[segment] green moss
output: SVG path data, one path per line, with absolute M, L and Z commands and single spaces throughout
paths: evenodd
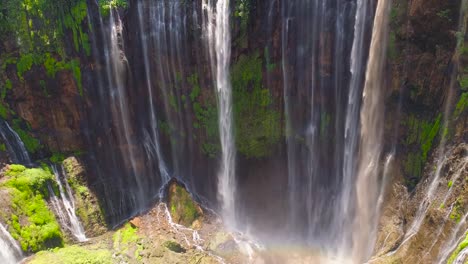
M 1 187 L 7 188 L 12 198 L 12 203 L 11 208 L 13 213 L 8 221 L 11 235 L 20 242 L 21 246 L 24 251 L 35 252 L 52 247 L 63 246 L 63 240 L 59 225 L 56 220 L 53 214 L 48 208 L 44 197 L 48 197 L 48 193 L 47 184 L 52 184 L 53 180 L 53 175 L 46 171 L 38 168 L 28 169 L 21 165 L 10 165 L 5 173 L 8 178 Z
M 94 193 L 87 185 L 84 176 L 84 169 L 80 164 L 77 159 L 73 157 L 66 158 L 62 163 L 67 176 L 67 180 L 74 194 L 77 215 L 80 219 L 87 233 L 96 236 L 102 234 L 107 230 L 105 221 L 103 208 L 100 206 L 99 201 Z
M 127 8 L 128 6 L 128 1 L 126 0 L 99 0 L 100 11 L 103 16 L 108 16 L 111 9 L 116 8 Z
M 179 253 L 185 253 L 186 251 L 179 243 L 172 241 L 165 241 L 162 245 L 168 249 L 174 252 Z
M 280 122 L 280 113 L 274 109 L 273 102 L 273 98 L 268 89 L 263 88 L 262 83 L 262 62 L 257 52 L 249 57 L 242 55 L 232 68 L 231 75 L 233 90 L 234 117 L 235 123 L 235 131 L 236 147 L 240 153 L 249 158 L 258 158 L 265 157 L 271 154 L 281 138 L 282 128 Z
M 134 249 L 134 255 L 136 259 L 141 259 L 140 253 L 143 249 L 142 242 L 141 244 L 141 239 L 137 233 L 138 228 L 131 225 L 132 224 L 127 223 L 124 227 L 114 233 L 113 238 L 113 245 L 114 249 L 122 253 L 128 253 Z
M 135 243 L 139 238 L 138 234 L 137 233 L 138 229 L 137 228 L 132 226 L 131 224 L 127 223 L 123 228 L 114 233 L 113 238 L 114 243 L 114 247 L 119 247 L 119 245 L 127 245 L 131 243 Z
M 0 151 L 2 152 L 6 152 L 7 150 L 7 148 L 5 144 L 4 143 L 0 143 Z
M 199 141 L 202 146 L 202 152 L 209 157 L 215 158 L 221 149 L 219 141 L 218 112 L 214 97 L 208 97 L 203 100 L 201 93 L 201 87 L 199 83 L 198 75 L 194 73 L 187 78 L 187 82 L 192 86 L 192 89 L 189 96 L 191 101 L 195 118 L 193 125 L 195 129 L 201 130 L 203 137 Z
M 467 234 L 464 240 L 460 242 L 460 243 L 450 257 L 447 262 L 447 264 L 452 264 L 455 260 L 459 253 L 468 246 L 468 234 Z
M 411 188 L 418 182 L 427 159 L 429 153 L 433 147 L 433 143 L 436 137 L 441 132 L 441 122 L 442 116 L 440 113 L 437 118 L 432 122 L 424 120 L 412 115 L 408 117 L 405 123 L 407 127 L 407 135 L 403 142 L 410 150 L 407 155 L 405 163 L 405 171 L 407 175 L 408 184 Z
M 192 85 L 192 92 L 191 90 L 189 97 L 193 104 L 195 101 L 198 97 L 200 95 L 201 89 L 200 84 L 199 86 L 198 75 L 195 73 L 193 74 L 187 78 L 188 82 Z
M 453 186 L 453 181 L 450 180 L 447 185 L 449 189 L 450 188 Z
M 37 253 L 29 263 L 32 264 L 97 264 L 109 264 L 113 263 L 112 258 L 112 253 L 107 250 L 90 250 L 77 246 L 71 246 L 65 248 L 50 250 L 52 251 L 44 251 Z
M 50 156 L 49 160 L 54 163 L 59 163 L 64 162 L 62 161 L 66 158 L 64 154 L 63 153 L 59 153 L 55 152 L 56 153 L 53 153 L 51 157 Z
M 455 110 L 453 114 L 453 118 L 456 119 L 468 108 L 468 92 L 466 92 L 462 94 L 456 106 Z
M 461 218 L 464 213 L 463 212 L 463 205 L 460 199 L 457 199 L 457 200 L 454 205 L 450 215 L 450 219 L 454 220 L 458 223 L 460 222 Z

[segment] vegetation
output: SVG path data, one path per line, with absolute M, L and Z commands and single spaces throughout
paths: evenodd
M 262 81 L 262 62 L 257 52 L 249 57 L 242 55 L 232 69 L 231 75 L 233 90 L 234 117 L 235 123 L 235 133 L 236 147 L 240 153 L 249 158 L 258 158 L 265 157 L 271 154 L 281 137 L 282 129 L 280 122 L 280 113 L 273 107 L 273 99 L 268 89 L 263 88 Z
M 468 234 L 467 234 L 464 240 L 460 242 L 460 243 L 450 257 L 447 262 L 447 264 L 452 264 L 455 260 L 459 253 L 468 246 Z
M 106 224 L 104 218 L 104 213 L 95 194 L 88 187 L 84 178 L 84 170 L 75 157 L 69 157 L 62 162 L 64 169 L 67 175 L 68 182 L 75 195 L 76 213 L 81 220 L 87 232 L 92 235 L 100 235 L 106 231 Z
M 199 82 L 198 76 L 197 74 L 193 74 L 187 78 L 188 83 L 193 87 L 189 95 L 192 104 L 195 117 L 194 128 L 204 130 L 204 138 L 200 139 L 202 145 L 202 149 L 203 153 L 209 157 L 214 158 L 220 152 L 221 148 L 219 141 L 218 115 L 218 111 L 214 97 L 209 97 L 203 100 L 202 98 L 201 89 Z
M 127 8 L 128 6 L 128 1 L 126 0 L 99 0 L 99 5 L 101 14 L 104 16 L 108 16 L 110 12 L 111 9 L 116 8 Z
M 63 246 L 63 240 L 59 225 L 56 220 L 52 212 L 48 209 L 47 204 L 44 198 L 49 196 L 47 185 L 53 183 L 53 176 L 50 172 L 38 168 L 28 169 L 21 165 L 10 165 L 5 173 L 7 179 L 1 186 L 7 188 L 12 198 L 12 203 L 11 207 L 12 213 L 8 218 L 8 223 L 12 236 L 20 242 L 21 246 L 24 251 L 35 252 L 52 247 Z
M 441 127 L 441 120 L 442 116 L 440 113 L 437 118 L 432 122 L 423 120 L 413 115 L 409 116 L 405 123 L 408 129 L 408 133 L 406 138 L 403 143 L 410 149 L 405 163 L 405 171 L 408 177 L 408 183 L 409 187 L 413 188 L 415 184 L 419 181 L 424 165 L 427 160 L 428 156 L 435 138 L 439 134 Z
M 87 7 L 86 0 L 61 0 L 57 1 L 47 0 L 38 1 L 18 0 L 5 0 L 0 9 L 0 42 L 17 38 L 17 51 L 10 53 L 3 53 L 0 59 L 4 71 L 8 65 L 16 65 L 18 78 L 22 81 L 25 73 L 31 71 L 34 67 L 43 68 L 49 77 L 53 78 L 58 71 L 66 70 L 72 72 L 77 84 L 80 94 L 82 94 L 80 61 L 69 57 L 75 55 L 71 50 L 67 56 L 65 49 L 65 39 L 72 38 L 74 51 L 90 55 L 90 49 L 89 38 L 83 29 L 82 25 L 87 15 Z M 0 78 L 0 86 L 3 86 L 2 93 L 3 99 L 8 88 L 12 86 L 11 82 L 4 74 Z
M 140 253 L 143 249 L 142 243 L 138 242 L 142 239 L 137 234 L 138 229 L 130 224 L 128 222 L 123 228 L 114 233 L 113 237 L 114 249 L 122 253 L 127 253 L 132 250 L 136 246 L 134 253 L 136 259 L 141 259 Z
M 468 92 L 466 92 L 462 94 L 456 106 L 455 110 L 453 114 L 453 118 L 456 119 L 468 108 Z
M 76 246 L 64 247 L 66 248 L 55 249 L 48 251 L 42 251 L 36 254 L 33 259 L 28 263 L 33 264 L 84 264 L 82 263 L 91 264 L 109 264 L 113 263 L 112 259 L 112 255 L 110 251 L 101 249 L 102 250 L 89 250 L 82 247 Z

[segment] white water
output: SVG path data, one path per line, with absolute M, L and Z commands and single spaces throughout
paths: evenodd
M 0 134 L 3 140 L 7 147 L 12 162 L 27 165 L 31 165 L 31 160 L 27 151 L 24 144 L 19 136 L 9 125 L 5 120 L 1 120 L 0 129 Z
M 360 157 L 356 182 L 356 193 L 357 197 L 356 208 L 356 214 L 352 236 L 353 243 L 352 248 L 352 258 L 354 263 L 361 263 L 367 260 L 371 255 L 373 250 L 378 216 L 379 199 L 383 189 L 381 185 L 382 181 L 379 176 L 380 168 L 384 119 L 383 96 L 384 65 L 386 60 L 389 10 L 391 1 L 387 0 L 378 1 L 378 3 L 375 16 L 369 57 L 366 74 L 366 79 L 363 94 L 363 104 L 361 110 L 361 130 Z
M 466 263 L 464 262 L 468 255 L 468 247 L 466 248 L 465 248 L 461 251 L 459 253 L 456 258 L 453 262 L 453 264 L 462 264 Z
M 219 128 L 222 152 L 220 169 L 218 173 L 218 195 L 221 203 L 223 218 L 228 226 L 235 227 L 235 195 L 236 191 L 235 168 L 235 148 L 233 132 L 232 94 L 229 76 L 229 66 L 231 50 L 231 43 L 229 20 L 229 0 L 217 0 L 215 10 L 213 10 L 214 3 L 210 0 L 204 0 L 203 7 L 207 14 L 207 19 L 205 29 L 208 39 L 212 69 L 216 76 L 216 87 L 218 99 Z
M 199 233 L 195 230 L 173 222 L 171 215 L 166 204 L 161 202 L 157 207 L 157 219 L 158 223 L 163 224 L 161 223 L 160 214 L 164 215 L 162 220 L 166 222 L 170 227 L 172 231 L 183 239 L 187 247 L 191 248 L 192 247 L 199 251 L 206 253 L 217 260 L 218 263 L 223 264 L 227 263 L 220 257 L 212 254 L 208 251 L 205 251 L 203 245 L 204 240 L 200 237 Z
M 446 245 L 440 249 L 438 259 L 434 263 L 444 264 L 450 255 L 456 248 L 460 241 L 462 241 L 465 237 L 465 231 L 461 234 L 459 234 L 460 229 L 466 224 L 468 213 L 464 213 L 466 214 L 462 216 L 460 221 L 452 231 L 450 237 L 445 244 Z
M 60 196 L 60 200 L 56 197 L 54 192 L 49 185 L 49 190 L 52 196 L 54 207 L 62 223 L 62 226 L 68 229 L 72 234 L 79 242 L 83 242 L 87 240 L 84 229 L 80 221 L 75 212 L 75 203 L 73 193 L 66 179 L 66 175 L 62 166 L 60 172 L 55 164 L 51 165 L 55 178 L 57 184 L 59 188 Z M 62 181 L 60 175 L 63 175 L 65 179 Z
M 14 240 L 6 229 L 1 223 L 0 225 L 0 263 L 5 264 L 14 264 L 18 263 L 23 256 L 22 250 L 21 249 L 18 243 Z
M 365 66 L 362 59 L 362 55 L 364 52 L 364 44 L 365 22 L 367 11 L 367 1 L 363 0 L 358 0 L 356 10 L 354 30 L 354 36 L 351 57 L 351 77 L 346 115 L 345 128 L 345 139 L 343 169 L 343 185 L 345 189 L 341 195 L 341 214 L 345 216 L 349 215 L 351 208 L 350 201 L 352 201 L 352 189 L 349 187 L 353 186 L 353 182 L 356 171 L 356 150 L 358 142 L 359 122 L 359 115 L 360 103 L 359 96 L 360 88 L 362 85 L 362 74 Z
M 105 42 L 106 73 L 109 82 L 112 106 L 115 122 L 117 122 L 119 142 L 124 147 L 128 157 L 130 172 L 134 178 L 137 186 L 140 191 L 133 195 L 134 202 L 137 210 L 141 210 L 140 206 L 146 204 L 146 200 L 144 196 L 145 185 L 139 173 L 137 173 L 137 164 L 133 147 L 135 143 L 131 136 L 132 134 L 130 120 L 130 114 L 125 88 L 125 82 L 126 68 L 128 64 L 124 51 L 123 32 L 123 25 L 119 15 L 115 10 L 110 10 L 109 25 L 109 33 L 108 38 Z M 115 12 L 116 17 L 113 16 Z

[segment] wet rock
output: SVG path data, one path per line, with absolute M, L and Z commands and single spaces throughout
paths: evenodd
M 203 211 L 201 207 L 194 201 L 189 193 L 184 186 L 173 180 L 169 185 L 168 190 L 168 202 L 169 210 L 174 222 L 189 227 L 193 225 L 196 220 L 203 216 Z M 200 222 L 197 222 L 196 226 L 200 226 Z
M 65 170 L 68 182 L 73 191 L 76 205 L 76 212 L 83 225 L 87 236 L 92 237 L 100 235 L 108 231 L 103 212 L 100 206 L 99 201 L 94 191 L 87 185 L 86 178 L 86 172 L 84 167 L 76 157 L 69 157 L 62 162 Z

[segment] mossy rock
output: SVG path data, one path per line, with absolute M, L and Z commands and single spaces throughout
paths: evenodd
M 4 177 L 0 186 L 1 192 L 7 192 L 11 202 L 8 208 L 2 208 L 2 212 L 1 216 L 8 226 L 11 234 L 20 244 L 23 250 L 27 252 L 36 252 L 50 248 L 63 246 L 63 235 L 59 225 L 54 215 L 49 209 L 45 199 L 49 197 L 48 189 L 48 185 L 53 185 L 53 176 L 50 171 L 38 168 L 33 168 L 29 169 L 21 165 L 9 165 L 4 172 Z
M 190 226 L 199 218 L 203 215 L 203 211 L 199 205 L 193 201 L 192 197 L 186 189 L 175 181 L 170 183 L 168 190 L 168 203 L 170 211 L 171 216 L 176 223 L 181 224 L 185 226 Z
M 163 243 L 163 246 L 172 251 L 178 253 L 185 253 L 186 251 L 179 243 L 172 241 L 167 241 Z
M 88 187 L 86 180 L 86 172 L 84 167 L 76 157 L 68 157 L 62 163 L 67 176 L 67 180 L 74 193 L 76 208 L 76 214 L 81 220 L 87 235 L 87 236 L 92 237 L 100 235 L 104 233 L 108 230 L 106 224 L 103 210 L 95 193 L 92 189 Z

